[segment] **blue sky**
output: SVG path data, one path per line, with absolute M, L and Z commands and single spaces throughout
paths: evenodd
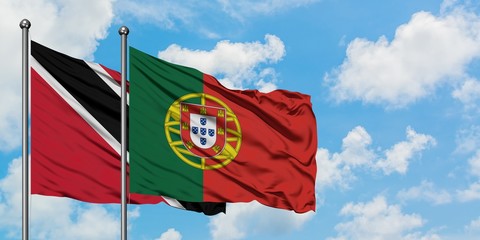
M 21 227 L 20 163 L 21 149 L 21 77 L 20 20 L 27 17 L 32 22 L 31 35 L 34 40 L 75 57 L 98 62 L 114 69 L 119 69 L 120 43 L 118 28 L 124 24 L 130 28 L 129 45 L 167 60 L 197 68 L 213 75 L 230 88 L 270 90 L 283 89 L 311 94 L 318 129 L 317 178 L 317 211 L 301 214 L 269 208 L 256 203 L 228 204 L 226 215 L 210 217 L 171 208 L 165 205 L 129 206 L 129 239 L 187 240 L 192 239 L 236 240 L 244 239 L 479 239 L 480 232 L 480 6 L 476 1 L 444 0 L 405 1 L 303 0 L 214 1 L 126 0 L 1 0 L 0 5 L 0 26 L 2 30 L 0 96 L 0 239 L 19 239 Z M 32 239 L 119 239 L 119 207 L 114 205 L 95 205 L 64 198 L 33 196 L 31 227 Z

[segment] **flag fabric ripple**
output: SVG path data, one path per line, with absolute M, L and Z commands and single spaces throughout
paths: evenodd
M 254 90 L 231 90 L 224 87 L 213 77 L 195 69 L 170 63 L 144 53 L 131 47 L 130 52 L 130 132 L 131 192 L 164 195 L 187 201 L 228 202 L 249 202 L 254 200 L 271 207 L 293 210 L 300 213 L 315 210 L 315 190 L 317 137 L 316 122 L 309 96 L 301 93 L 282 90 L 264 93 Z

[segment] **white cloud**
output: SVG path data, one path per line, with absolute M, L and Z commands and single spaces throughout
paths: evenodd
M 444 13 L 450 10 L 455 8 L 456 5 L 457 7 L 458 0 L 443 0 L 443 1 L 440 7 L 440 11 L 443 13 Z
M 473 125 L 468 128 L 462 129 L 458 131 L 456 137 L 455 141 L 457 146 L 456 147 L 455 152 L 458 153 L 468 154 L 469 153 L 474 152 L 478 149 L 480 149 L 480 126 L 476 125 Z
M 166 231 L 167 232 L 162 233 L 160 237 L 155 240 L 181 240 L 182 238 L 182 237 L 181 233 L 177 231 L 173 228 L 171 228 Z
M 250 235 L 254 235 L 266 233 L 279 235 L 300 229 L 306 222 L 313 218 L 315 213 L 311 211 L 303 214 L 298 214 L 292 211 L 272 208 L 262 205 L 255 201 L 248 203 L 242 203 L 230 204 L 227 206 L 228 210 L 228 214 L 221 215 L 217 215 L 211 218 L 209 225 L 212 239 L 217 240 L 232 240 L 245 239 Z
M 444 239 L 444 238 L 435 233 L 429 233 L 423 234 L 419 232 L 414 233 L 408 234 L 401 240 L 439 240 Z
M 287 11 L 291 9 L 308 5 L 321 0 L 256 0 L 238 1 L 222 0 L 212 1 L 190 0 L 177 1 L 173 0 L 116 0 L 115 9 L 115 13 L 120 16 L 119 21 L 127 21 L 130 17 L 142 23 L 151 23 L 166 29 L 177 31 L 183 28 L 197 33 L 206 38 L 213 39 L 220 39 L 224 35 L 229 35 L 234 34 L 245 27 L 244 23 L 249 21 L 253 17 L 265 15 L 273 15 L 279 12 Z
M 443 234 L 441 239 L 450 240 L 455 240 L 459 239 L 464 240 L 478 240 L 480 235 L 480 216 L 479 218 L 471 220 L 468 224 L 463 227 L 463 229 L 458 229 L 455 231 L 448 233 Z
M 32 25 L 30 29 L 32 39 L 54 48 L 59 51 L 80 58 L 91 58 L 98 44 L 98 40 L 105 38 L 109 27 L 113 18 L 112 4 L 115 0 L 87 0 L 83 1 L 69 0 L 62 1 L 48 0 L 38 0 L 34 1 L 22 0 L 6 0 L 1 2 L 0 13 L 0 25 L 4 31 L 6 29 L 13 39 L 7 49 L 1 51 L 9 51 L 17 54 L 8 56 L 20 56 L 21 47 L 20 42 L 21 32 L 18 25 L 21 19 L 27 18 L 31 21 Z
M 141 214 L 140 213 L 140 208 L 139 206 L 135 206 L 129 205 L 131 206 L 127 206 L 127 231 L 129 231 L 133 228 L 134 224 L 134 220 L 139 218 Z
M 8 151 L 20 146 L 21 137 L 21 30 L 18 23 L 24 18 L 28 18 L 32 24 L 30 31 L 32 39 L 67 54 L 77 57 L 91 59 L 99 40 L 105 38 L 113 17 L 112 4 L 113 0 L 88 0 L 84 1 L 68 0 L 64 1 L 48 0 L 1 0 L 0 5 L 0 28 L 4 37 L 0 46 L 0 56 L 9 56 L 1 58 L 0 63 L 2 67 L 2 78 L 0 78 L 0 102 L 4 103 L 0 107 L 0 151 Z
M 13 86 L 17 84 L 7 83 L 0 79 L 0 84 L 6 85 L 5 88 L 0 88 L 0 101 L 5 104 L 0 104 L 0 132 L 3 134 L 0 134 L 0 151 L 8 151 L 20 146 L 21 142 L 21 118 L 22 120 L 21 111 L 22 106 L 21 91 L 22 91 L 19 86 Z M 9 80 L 13 81 L 13 76 Z M 6 73 L 7 77 L 10 74 Z M 20 76 L 17 80 L 22 78 Z M 12 76 L 15 74 L 11 74 Z
M 469 187 L 466 189 L 461 190 L 457 190 L 457 197 L 459 201 L 463 202 L 476 201 L 480 200 L 480 150 L 477 150 L 473 156 L 468 160 L 468 171 L 474 176 L 478 178 L 477 182 L 475 182 L 471 183 Z
M 468 160 L 470 168 L 471 173 L 475 176 L 479 177 L 480 179 L 480 150 L 477 150 L 476 154 L 473 156 Z
M 480 101 L 480 81 L 470 78 L 463 83 L 461 87 L 457 89 L 452 92 L 452 96 L 460 101 L 464 104 L 466 110 L 476 110 Z
M 51 206 L 50 211 L 44 215 L 40 215 L 37 219 L 38 222 L 33 222 L 33 227 L 32 231 L 34 236 L 45 239 L 83 239 L 87 240 L 100 239 L 117 239 L 119 236 L 119 228 L 120 224 L 118 218 L 104 208 L 98 205 L 90 205 L 86 207 L 81 207 L 77 204 L 67 203 L 72 200 L 66 199 L 57 200 L 45 199 L 49 197 L 40 197 L 35 199 L 44 198 L 43 202 L 37 203 L 39 204 Z M 73 205 L 73 207 L 67 208 L 62 213 L 53 209 L 59 205 L 64 204 Z M 60 216 L 67 221 L 62 222 L 56 221 L 55 223 L 49 222 L 52 219 Z M 32 215 L 35 214 L 35 208 L 37 207 L 34 203 L 32 206 Z
M 472 233 L 473 232 L 479 233 L 480 235 L 480 217 L 477 219 L 473 220 L 466 226 L 465 227 L 466 232 Z
M 132 16 L 141 22 L 152 22 L 162 27 L 169 29 L 175 28 L 177 22 L 186 23 L 191 22 L 196 16 L 194 5 L 196 1 L 181 1 L 183 2 L 164 0 L 144 0 L 140 1 L 126 0 L 118 0 L 115 6 L 115 10 L 121 15 L 126 16 Z M 197 3 L 201 5 L 201 2 Z
M 380 160 L 376 163 L 376 167 L 382 169 L 384 173 L 388 175 L 395 171 L 402 174 L 405 174 L 408 168 L 409 162 L 414 156 L 429 147 L 436 145 L 436 141 L 432 136 L 421 134 L 416 133 L 411 127 L 407 127 L 406 133 L 407 137 L 407 141 L 403 141 L 394 145 L 394 146 L 386 151 L 386 158 Z
M 393 40 L 388 41 L 386 36 L 382 36 L 375 42 L 360 38 L 356 38 L 348 45 L 346 58 L 341 66 L 325 76 L 325 80 L 331 84 L 331 96 L 337 101 L 360 100 L 366 103 L 381 104 L 390 108 L 403 107 L 429 95 L 433 94 L 438 86 L 448 81 L 464 80 L 466 68 L 473 59 L 480 57 L 480 17 L 473 13 L 468 12 L 459 8 L 444 13 L 440 16 L 435 16 L 427 12 L 419 12 L 414 14 L 409 22 L 398 27 Z
M 319 149 L 316 156 L 318 168 L 317 177 L 317 186 L 319 190 L 329 186 L 337 185 L 343 188 L 348 187 L 348 184 L 356 178 L 351 171 L 356 167 L 371 166 L 376 156 L 374 152 L 369 147 L 372 141 L 371 137 L 363 127 L 357 126 L 348 133 L 346 137 L 342 141 L 342 152 L 330 154 L 327 149 Z
M 406 130 L 407 140 L 399 142 L 388 149 L 383 153 L 384 157 L 371 147 L 372 139 L 366 130 L 362 126 L 357 126 L 349 132 L 342 142 L 342 152 L 332 154 L 326 149 L 322 148 L 317 151 L 318 179 L 317 185 L 318 189 L 322 189 L 326 187 L 337 185 L 344 188 L 348 187 L 349 183 L 355 179 L 353 170 L 359 168 L 364 168 L 372 170 L 382 170 L 384 174 L 388 175 L 393 172 L 397 172 L 404 175 L 407 172 L 410 161 L 416 156 L 429 147 L 435 145 L 435 140 L 432 136 L 423 134 L 418 134 L 409 126 Z
M 412 187 L 408 189 L 403 189 L 397 193 L 397 198 L 402 201 L 417 200 L 422 200 L 426 201 L 431 202 L 435 205 L 438 205 L 450 203 L 452 199 L 451 195 L 445 190 L 436 190 L 434 184 L 428 181 L 424 181 L 418 186 Z
M 150 22 L 168 29 L 173 29 L 182 24 L 193 26 L 200 32 L 205 31 L 205 18 L 209 18 L 210 14 L 226 16 L 225 14 L 237 22 L 242 22 L 251 17 L 262 15 L 272 15 L 284 11 L 308 5 L 320 0 L 256 0 L 238 1 L 224 0 L 210 1 L 188 0 L 181 1 L 163 0 L 118 0 L 116 11 L 123 16 L 132 16 L 142 22 Z M 214 38 L 218 37 L 215 32 L 213 37 Z
M 365 203 L 348 203 L 340 210 L 340 215 L 353 218 L 349 221 L 343 222 L 336 225 L 334 229 L 338 232 L 338 236 L 330 239 L 366 239 L 370 240 L 383 239 L 421 239 L 421 234 L 416 232 L 412 232 L 413 230 L 423 226 L 425 224 L 425 220 L 417 214 L 406 214 L 402 213 L 401 207 L 397 205 L 389 205 L 383 196 L 377 196 L 372 201 Z
M 347 135 L 342 141 L 342 151 L 339 156 L 346 164 L 353 167 L 365 165 L 370 165 L 374 161 L 375 157 L 375 153 L 370 149 L 368 149 L 372 142 L 371 136 L 367 132 L 363 127 L 357 126 L 347 134 Z
M 2 216 L 0 219 L 0 227 L 21 227 L 22 192 L 21 177 L 21 169 L 22 165 L 21 158 L 17 158 L 12 161 L 9 166 L 7 176 L 0 180 L 0 216 Z
M 317 156 L 316 154 L 317 164 L 317 170 L 316 187 L 320 193 L 320 191 L 327 187 L 338 185 L 342 188 L 347 188 L 349 183 L 354 180 L 354 176 L 350 169 L 350 167 L 343 162 L 339 157 L 335 157 L 331 156 L 328 150 L 323 148 L 317 150 Z
M 132 209 L 127 211 L 127 216 L 128 218 L 134 220 L 132 219 L 136 219 L 140 217 L 140 207 L 138 206 L 136 206 Z
M 68 198 L 48 197 L 36 195 L 32 195 L 31 200 L 30 231 L 32 238 L 37 239 L 115 239 L 119 237 L 119 220 L 117 215 L 111 213 L 105 208 L 99 205 L 91 204 L 81 204 Z M 10 236 L 16 238 L 20 236 L 21 222 L 22 198 L 21 187 L 21 158 L 13 160 L 10 164 L 6 177 L 0 180 L 0 222 L 0 228 L 6 230 Z
M 458 190 L 457 193 L 457 197 L 461 202 L 465 202 L 477 200 L 480 200 L 480 182 L 476 182 L 471 184 L 468 189 L 462 190 Z
M 256 15 L 266 15 L 273 14 L 277 12 L 308 5 L 309 4 L 320 1 L 318 0 L 248 0 L 244 1 L 226 0 L 217 0 L 221 5 L 224 11 L 234 18 L 242 21 L 246 18 Z
M 159 52 L 158 57 L 178 64 L 190 66 L 198 69 L 203 72 L 216 76 L 220 75 L 224 77 L 220 80 L 223 85 L 232 88 L 242 88 L 246 85 L 258 83 L 260 87 L 265 87 L 265 90 L 271 90 L 276 88 L 275 83 L 276 79 L 275 72 L 272 68 L 267 68 L 263 69 L 258 65 L 275 63 L 281 60 L 285 53 L 285 47 L 281 39 L 274 35 L 265 35 L 265 44 L 259 42 L 235 43 L 226 40 L 218 42 L 212 51 L 196 50 L 191 50 L 175 44 L 170 45 L 167 49 Z

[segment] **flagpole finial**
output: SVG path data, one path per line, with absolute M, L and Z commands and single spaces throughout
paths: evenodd
M 129 27 L 124 26 L 120 27 L 119 31 L 118 31 L 120 35 L 128 35 L 129 33 L 129 29 L 127 28 Z
M 30 28 L 31 24 L 29 20 L 28 19 L 25 19 L 21 20 L 21 21 L 19 25 L 21 29 L 27 28 L 28 29 Z

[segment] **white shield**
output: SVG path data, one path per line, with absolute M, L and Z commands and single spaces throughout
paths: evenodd
M 215 144 L 217 135 L 216 130 L 217 129 L 216 124 L 216 117 L 212 116 L 196 114 L 190 113 L 190 136 L 193 143 L 199 148 L 206 149 L 211 148 Z

